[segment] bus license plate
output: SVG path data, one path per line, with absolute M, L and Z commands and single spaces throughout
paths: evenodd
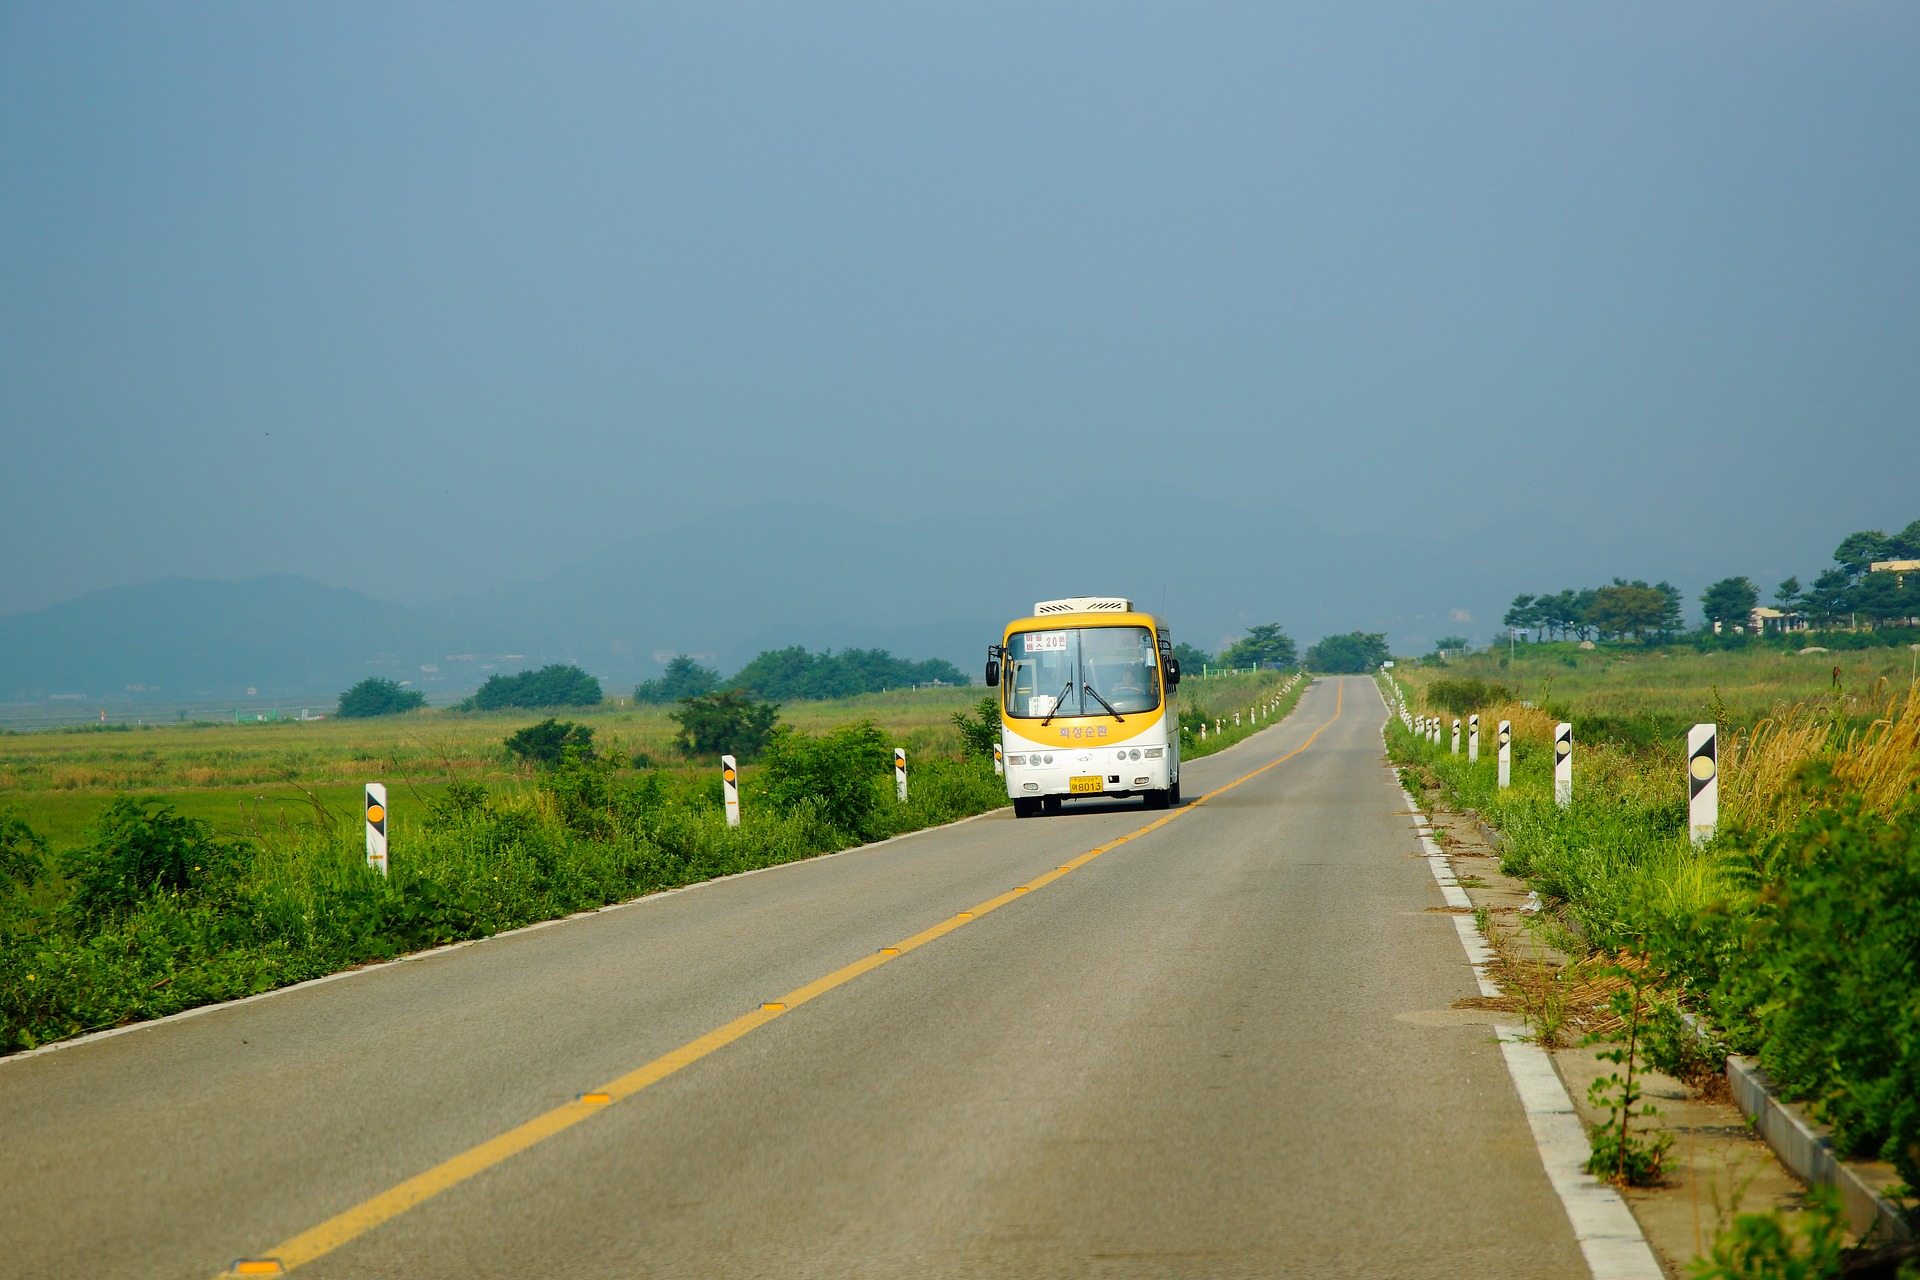
M 1075 776 L 1070 778 L 1070 792 L 1074 794 L 1099 793 L 1103 792 L 1104 786 L 1104 776 Z

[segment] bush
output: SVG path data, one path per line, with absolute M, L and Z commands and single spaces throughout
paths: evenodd
M 14 808 L 0 808 L 0 891 L 9 886 L 25 889 L 31 888 L 40 877 L 46 845 L 44 839 L 38 836 Z
M 971 717 L 966 711 L 955 711 L 951 716 L 951 720 L 959 734 L 966 754 L 991 759 L 1001 740 L 1000 702 L 997 695 L 989 695 L 979 700 Z
M 682 751 L 692 756 L 712 756 L 730 753 L 743 762 L 755 758 L 766 745 L 779 710 L 771 703 L 756 702 L 744 691 L 735 689 L 683 699 L 678 710 L 669 716 L 681 727 L 676 739 Z
M 1909 1185 L 1920 1187 L 1920 910 L 1920 828 L 1912 811 L 1890 820 L 1868 812 L 1856 797 L 1809 814 L 1798 829 L 1779 840 L 1781 874 L 1761 894 L 1752 952 L 1736 980 L 1744 984 L 1764 1033 L 1759 1059 L 1775 1080 L 1798 1096 L 1821 1099 L 1837 1145 L 1854 1154 L 1877 1155 L 1895 1164 Z
M 869 835 L 882 793 L 879 783 L 892 764 L 892 750 L 883 732 L 870 721 L 864 720 L 816 737 L 784 724 L 774 730 L 767 745 L 758 783 L 767 802 L 778 808 L 791 809 L 807 804 L 815 806 L 821 818 L 836 830 L 854 836 Z
M 221 881 L 233 854 L 232 846 L 216 839 L 208 823 L 180 815 L 171 805 L 121 794 L 115 798 L 94 822 L 88 844 L 65 855 L 63 869 L 72 885 L 71 907 L 84 914 L 123 912 L 156 891 L 187 895 Z
M 425 706 L 425 697 L 421 692 L 403 687 L 392 679 L 370 678 L 362 681 L 340 695 L 336 714 L 343 718 L 368 718 L 407 712 Z
M 473 696 L 461 704 L 462 709 L 487 711 L 511 708 L 533 709 L 551 707 L 598 705 L 604 698 L 598 680 L 574 665 L 551 664 L 536 671 L 525 671 L 512 675 L 492 674 Z
M 525 727 L 506 738 L 503 744 L 508 753 L 520 761 L 538 768 L 550 769 L 561 765 L 568 748 L 588 752 L 592 751 L 594 730 L 584 725 L 549 718 L 537 724 Z
M 1426 690 L 1427 700 L 1457 715 L 1465 715 L 1480 708 L 1511 700 L 1511 693 L 1503 686 L 1471 678 L 1454 679 L 1444 678 L 1433 681 Z

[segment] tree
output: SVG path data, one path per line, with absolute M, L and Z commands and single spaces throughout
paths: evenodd
M 522 762 L 539 768 L 552 769 L 565 762 L 567 748 L 573 748 L 583 754 L 592 752 L 594 730 L 588 726 L 549 718 L 537 724 L 525 727 L 506 738 L 503 745 L 510 754 Z
M 1708 624 L 1718 623 L 1725 627 L 1745 627 L 1750 624 L 1751 615 L 1759 600 L 1759 590 L 1748 578 L 1742 576 L 1723 579 L 1709 587 L 1700 597 Z
M 1294 666 L 1297 661 L 1297 651 L 1295 643 L 1284 631 L 1279 623 L 1258 625 L 1248 628 L 1248 634 L 1228 647 L 1219 655 L 1218 662 L 1222 667 L 1236 668 L 1243 665 L 1256 668 L 1282 669 Z
M 1470 646 L 1467 638 L 1455 635 L 1440 638 L 1434 646 L 1436 652 L 1444 654 L 1456 651 L 1464 651 Z
M 1775 593 L 1775 600 L 1782 612 L 1793 612 L 1799 607 L 1802 601 L 1800 584 L 1796 576 L 1789 576 L 1779 586 Z
M 1329 674 L 1360 674 L 1376 668 L 1391 656 L 1384 633 L 1355 632 L 1324 637 L 1307 651 L 1304 664 L 1313 671 Z
M 918 662 L 897 658 L 885 650 L 845 649 L 836 654 L 829 650 L 815 654 L 800 646 L 761 652 L 726 683 L 772 701 L 831 699 L 931 683 L 969 685 L 969 679 L 948 661 L 939 658 Z
M 1173 657 L 1179 662 L 1184 673 L 1198 674 L 1216 662 L 1214 656 L 1191 644 L 1180 642 L 1173 646 Z
M 747 691 L 731 689 L 684 698 L 670 717 L 681 726 L 676 740 L 684 753 L 695 756 L 733 755 L 743 761 L 754 758 L 766 746 L 778 715 L 778 707 L 772 703 L 756 702 Z
M 1684 629 L 1683 606 L 1683 596 L 1680 590 L 1669 582 L 1664 580 L 1655 584 L 1653 589 L 1662 593 L 1664 601 L 1658 630 L 1668 635 L 1677 634 Z
M 425 706 L 425 696 L 418 691 L 406 688 L 391 679 L 367 678 L 341 694 L 336 715 L 342 718 L 368 718 L 407 712 Z
M 461 709 L 486 711 L 510 708 L 532 709 L 553 707 L 598 705 L 604 698 L 599 681 L 575 665 L 551 664 L 536 671 L 524 671 L 510 676 L 497 673 L 490 676 L 473 696 L 461 704 Z
M 635 688 L 634 697 L 636 703 L 666 704 L 709 692 L 721 683 L 718 670 L 701 665 L 688 655 L 680 654 L 670 660 L 662 677 L 643 682 Z
M 1887 558 L 1920 558 L 1920 519 L 1915 519 L 1898 534 L 1889 536 L 1887 540 L 1887 550 L 1892 554 Z
M 1814 620 L 1823 624 L 1832 624 L 1850 615 L 1854 610 L 1852 581 L 1845 568 L 1836 567 L 1821 571 L 1804 598 L 1804 607 Z
M 1594 602 L 1586 611 L 1587 621 L 1603 634 L 1643 638 L 1646 633 L 1661 629 L 1667 606 L 1667 597 L 1660 591 L 1642 584 L 1620 584 L 1599 588 L 1594 594 Z
M 1522 594 L 1515 597 L 1510 608 L 1502 619 L 1503 625 L 1511 629 L 1522 629 L 1530 631 L 1540 625 L 1540 612 L 1533 594 Z
M 1893 558 L 1890 553 L 1889 540 L 1884 533 L 1876 530 L 1858 532 L 1848 535 L 1835 550 L 1833 558 L 1846 570 L 1851 578 L 1857 579 L 1867 573 L 1871 562 Z

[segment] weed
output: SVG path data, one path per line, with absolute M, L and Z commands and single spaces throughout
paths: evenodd
M 1637 1052 L 1653 976 L 1644 956 L 1630 957 L 1624 954 L 1601 971 L 1624 980 L 1625 986 L 1608 997 L 1613 1014 L 1624 1022 L 1625 1040 L 1597 1053 L 1599 1058 L 1625 1068 L 1624 1075 L 1617 1070 L 1591 1083 L 1589 1100 L 1608 1111 L 1608 1119 L 1589 1127 L 1592 1151 L 1585 1168 L 1590 1173 L 1627 1186 L 1656 1185 L 1662 1181 L 1662 1164 L 1673 1139 L 1671 1133 L 1634 1133 L 1633 1122 L 1656 1117 L 1659 1111 L 1650 1104 L 1642 1105 L 1642 1089 L 1636 1078 Z

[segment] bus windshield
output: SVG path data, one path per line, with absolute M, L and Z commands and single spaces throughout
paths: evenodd
M 1016 633 L 1007 641 L 1005 703 L 1008 715 L 1017 718 L 1125 715 L 1155 710 L 1160 703 L 1157 650 L 1152 630 L 1138 625 L 1057 629 Z

